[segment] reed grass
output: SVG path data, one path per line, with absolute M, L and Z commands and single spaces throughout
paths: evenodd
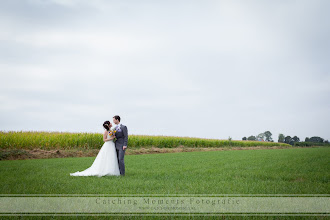
M 98 133 L 80 133 L 58 132 L 47 132 L 25 131 L 10 131 L 8 132 L 0 131 L 0 149 L 35 149 L 35 148 L 48 150 L 55 149 L 98 149 L 104 144 L 102 134 Z M 128 142 L 128 147 L 133 148 L 147 147 L 169 148 L 173 148 L 182 146 L 189 147 L 242 147 L 265 146 L 284 146 L 291 147 L 291 145 L 281 143 L 254 141 L 221 140 L 219 139 L 209 139 L 185 137 L 161 136 L 135 135 L 129 135 Z

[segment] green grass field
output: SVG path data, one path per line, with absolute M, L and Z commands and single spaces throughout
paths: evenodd
M 126 177 L 109 176 L 105 177 L 72 177 L 68 173 L 87 169 L 96 157 L 45 159 L 0 161 L 0 188 L 1 194 L 130 194 L 329 194 L 329 158 L 330 148 L 321 147 L 317 148 L 297 148 L 225 151 L 193 152 L 137 155 L 125 155 L 126 171 Z M 293 219 L 326 219 L 326 217 L 318 216 L 313 217 L 307 216 L 251 216 L 246 217 L 238 216 L 214 217 L 194 216 L 168 216 L 167 219 Z M 54 217 L 50 216 L 46 217 L 27 216 L 1 217 L 0 218 L 19 219 L 68 219 L 62 216 Z M 159 219 L 159 216 L 125 216 L 124 219 Z M 78 219 L 100 219 L 96 216 L 82 216 Z M 119 219 L 120 217 L 105 216 L 101 219 Z
M 330 148 L 306 148 L 259 150 L 220 151 L 175 153 L 140 155 L 125 155 L 126 177 L 109 176 L 105 177 L 72 177 L 68 173 L 87 169 L 92 163 L 95 157 L 75 158 L 44 159 L 26 160 L 0 161 L 1 183 L 0 188 L 1 194 L 78 194 L 82 193 L 95 194 L 101 193 L 106 194 L 236 194 L 257 194 L 321 194 L 330 193 L 329 184 L 329 163 Z

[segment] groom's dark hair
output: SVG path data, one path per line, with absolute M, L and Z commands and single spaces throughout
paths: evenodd
M 120 122 L 120 116 L 116 115 L 112 118 L 114 118 Z

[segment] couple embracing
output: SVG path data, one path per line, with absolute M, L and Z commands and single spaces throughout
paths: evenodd
M 123 176 L 125 175 L 125 167 L 124 158 L 125 152 L 127 148 L 128 136 L 128 131 L 126 126 L 120 123 L 120 116 L 116 115 L 113 118 L 114 127 L 110 121 L 106 121 L 102 124 L 105 130 L 103 135 L 103 139 L 104 143 L 95 159 L 93 163 L 90 167 L 83 171 L 78 171 L 74 173 L 70 173 L 70 176 L 97 176 L 99 177 L 108 175 Z M 116 139 L 116 141 L 113 140 Z

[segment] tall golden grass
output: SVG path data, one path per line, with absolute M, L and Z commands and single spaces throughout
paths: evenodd
M 0 149 L 35 149 L 35 148 L 48 150 L 53 149 L 74 149 L 78 148 L 87 149 L 98 149 L 104 144 L 102 134 L 98 133 L 80 133 L 58 132 L 50 132 L 18 131 L 0 132 L 0 133 Z M 161 136 L 133 135 L 129 135 L 128 142 L 128 147 L 133 148 L 145 147 L 172 148 L 181 146 L 190 147 L 224 147 L 237 146 L 241 147 L 262 146 L 284 146 L 291 147 L 291 145 L 280 143 L 269 142 L 251 141 L 242 141 L 228 140 L 210 139 L 183 137 Z

